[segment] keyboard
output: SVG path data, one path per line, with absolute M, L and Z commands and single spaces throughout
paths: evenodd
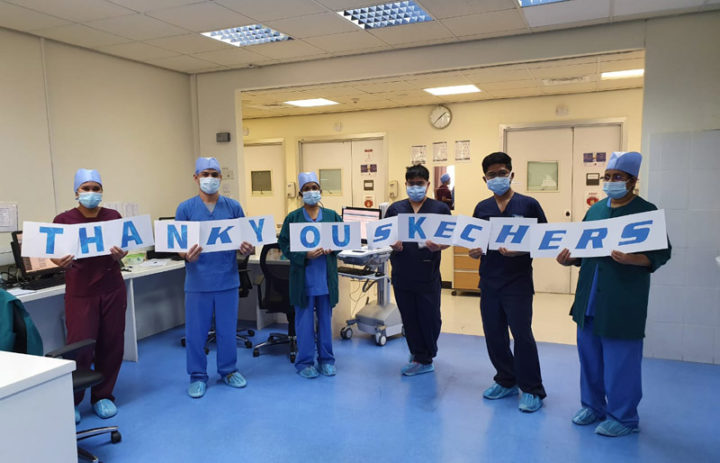
M 357 276 L 373 276 L 376 272 L 370 269 L 357 267 L 352 267 L 342 266 L 338 268 L 338 273 L 340 273 Z
M 54 286 L 65 285 L 65 280 L 64 275 L 60 275 L 47 278 L 36 279 L 21 283 L 21 288 L 29 290 L 38 290 L 48 288 Z

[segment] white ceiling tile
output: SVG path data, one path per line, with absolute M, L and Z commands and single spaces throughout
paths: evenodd
M 593 63 L 594 64 L 574 65 L 564 65 L 560 64 L 556 66 L 530 67 L 530 71 L 533 76 L 538 79 L 544 79 L 580 77 L 594 75 L 597 71 L 597 65 Z
M 307 59 L 310 57 L 318 57 L 327 56 L 327 53 L 304 42 L 299 40 L 290 40 L 286 41 L 265 44 L 255 45 L 251 47 L 251 51 L 266 57 L 270 58 L 283 60 L 288 59 L 294 61 L 298 59 Z
M 369 30 L 369 32 L 376 37 L 385 42 L 392 45 L 402 45 L 426 43 L 455 38 L 450 31 L 437 21 L 427 22 Z
M 318 48 L 332 53 L 336 52 L 353 51 L 365 51 L 385 49 L 389 48 L 388 45 L 378 39 L 374 36 L 363 30 L 357 30 L 351 32 L 321 36 L 307 38 L 304 41 Z
M 400 78 L 393 80 L 364 82 L 354 83 L 352 88 L 370 94 L 376 94 L 389 93 L 402 90 L 409 90 L 415 88 L 411 84 Z
M 591 82 L 589 83 L 583 83 L 560 85 L 547 86 L 541 87 L 544 94 L 548 95 L 557 94 L 582 93 L 586 93 L 595 91 L 597 87 L 597 82 Z
M 6 0 L 7 2 L 26 7 L 38 11 L 72 21 L 81 22 L 89 21 L 123 15 L 132 14 L 133 11 L 103 0 Z
M 0 2 L 0 26 L 22 31 L 29 31 L 57 26 L 65 24 L 69 24 L 67 20 L 62 19 L 14 5 Z
M 488 91 L 488 94 L 493 98 L 513 98 L 530 97 L 543 95 L 542 91 L 536 87 L 528 88 L 513 89 L 493 91 Z
M 644 69 L 645 65 L 645 61 L 641 59 L 633 59 L 629 60 L 625 60 L 605 61 L 598 64 L 598 73 L 606 72 L 626 70 L 637 69 Z
M 495 91 L 502 90 L 517 89 L 530 88 L 537 87 L 537 81 L 533 79 L 524 79 L 522 80 L 509 80 L 500 82 L 496 82 L 478 83 L 477 85 L 483 90 L 491 93 Z
M 527 20 L 531 28 L 568 23 L 573 23 L 580 22 L 602 18 L 609 18 L 610 14 L 610 0 L 574 0 L 564 2 L 528 7 L 521 9 Z
M 205 2 L 180 7 L 149 11 L 146 14 L 163 21 L 186 29 L 198 32 L 206 32 L 228 28 L 252 24 L 253 20 L 247 17 L 226 8 L 211 2 Z
M 472 70 L 463 71 L 463 74 L 475 83 L 486 83 L 512 81 L 529 80 L 534 79 L 528 70 L 526 65 L 522 65 L 498 66 Z
M 253 19 L 259 22 L 263 22 L 299 16 L 310 15 L 316 13 L 326 12 L 327 9 L 312 0 L 284 0 L 281 5 L 276 1 L 240 0 L 215 0 L 215 2 Z
M 644 13 L 659 12 L 665 10 L 698 9 L 704 2 L 704 0 L 614 0 L 613 17 L 619 17 L 639 14 Z
M 111 2 L 139 12 L 143 12 L 151 10 L 156 10 L 186 5 L 205 0 L 110 0 Z
M 377 5 L 384 2 L 381 0 L 316 0 L 316 2 L 334 11 L 341 11 L 368 6 Z
M 200 34 L 188 34 L 145 41 L 148 43 L 163 48 L 181 53 L 190 54 L 209 51 L 235 48 L 230 45 L 224 43 L 204 36 Z
M 189 72 L 189 73 L 205 71 L 213 69 L 221 68 L 215 63 L 213 63 L 193 57 L 184 55 L 174 57 L 148 60 L 148 62 L 158 66 L 183 72 Z
M 177 56 L 178 53 L 150 45 L 140 42 L 129 43 L 121 44 L 98 48 L 99 51 L 110 54 L 134 60 L 143 61 L 151 59 L 162 58 Z
M 254 64 L 265 61 L 266 58 L 243 48 L 234 48 L 232 49 L 211 51 L 194 54 L 193 56 L 201 59 L 222 65 L 231 67 L 236 66 L 246 66 L 250 64 Z
M 68 25 L 45 29 L 34 31 L 35 34 L 62 42 L 89 48 L 94 48 L 116 44 L 129 42 L 128 39 L 104 32 L 79 24 Z
M 333 34 L 347 32 L 359 31 L 359 27 L 344 19 L 338 14 L 331 12 L 297 17 L 266 22 L 265 25 L 295 38 L 301 38 Z
M 91 27 L 135 40 L 140 41 L 157 38 L 180 35 L 188 32 L 187 30 L 171 25 L 150 17 L 140 14 L 129 15 L 90 22 L 86 24 Z
M 486 0 L 482 1 L 472 0 L 418 0 L 418 3 L 436 19 L 440 19 L 502 10 L 515 9 L 518 5 L 516 0 Z
M 462 16 L 446 19 L 441 21 L 454 35 L 460 37 L 473 34 L 516 30 L 523 29 L 527 30 L 527 25 L 524 20 L 521 13 L 515 9 Z

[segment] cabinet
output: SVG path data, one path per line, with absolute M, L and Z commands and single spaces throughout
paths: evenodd
M 480 277 L 478 271 L 480 260 L 471 258 L 468 253 L 468 248 L 454 246 L 454 252 L 453 295 L 457 294 L 458 291 L 466 291 L 479 292 L 478 286 Z

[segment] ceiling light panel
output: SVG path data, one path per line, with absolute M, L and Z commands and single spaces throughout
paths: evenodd
M 238 47 L 254 45 L 274 42 L 292 40 L 292 37 L 260 24 L 244 26 L 202 33 L 204 36 Z
M 364 29 L 375 29 L 394 26 L 416 23 L 432 21 L 433 19 L 429 14 L 413 1 L 392 2 L 373 6 L 351 9 L 337 12 L 339 15 L 358 26 Z

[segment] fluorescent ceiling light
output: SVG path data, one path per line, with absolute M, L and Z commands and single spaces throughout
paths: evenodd
M 521 7 L 525 7 L 541 5 L 560 2 L 569 1 L 567 0 L 518 0 L 518 2 Z
M 283 102 L 287 104 L 300 107 L 310 107 L 319 106 L 334 105 L 339 103 L 333 101 L 322 98 L 315 98 L 317 99 L 296 100 Z
M 625 70 L 621 71 L 605 72 L 601 73 L 601 80 L 618 79 L 638 77 L 642 77 L 644 74 L 644 69 L 634 69 L 632 70 Z
M 482 92 L 479 88 L 474 85 L 460 85 L 456 86 L 452 86 L 431 88 L 423 89 L 427 92 L 437 96 L 450 95 Z
M 407 24 L 432 21 L 432 17 L 418 5 L 413 0 L 405 1 L 393 2 L 372 6 L 339 11 L 338 14 L 358 26 L 364 29 L 373 29 Z
M 233 28 L 202 33 L 204 36 L 238 47 L 289 40 L 292 40 L 292 37 L 267 27 L 259 24 L 243 26 Z

